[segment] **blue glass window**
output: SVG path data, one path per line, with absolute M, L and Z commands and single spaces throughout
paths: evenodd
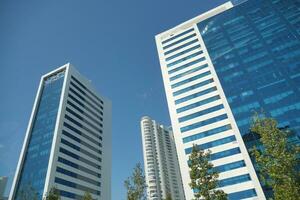
M 64 197 L 72 198 L 73 199 L 78 199 L 77 195 L 76 195 L 73 193 L 62 190 L 60 190 L 60 195 Z
M 101 143 L 97 141 L 93 138 L 84 133 L 78 129 L 69 124 L 65 122 L 63 123 L 64 127 L 68 128 L 76 133 L 76 134 L 80 135 L 85 138 L 97 145 L 97 146 L 102 147 L 102 144 Z M 100 137 L 99 138 L 100 140 Z
M 169 48 L 184 41 L 194 37 L 196 36 L 196 33 L 192 34 L 181 39 L 172 43 L 167 45 L 163 47 L 164 50 Z
M 277 94 L 271 97 L 266 98 L 264 99 L 264 103 L 267 104 L 275 103 L 284 99 L 285 98 L 286 98 L 294 93 L 294 92 L 290 90 L 291 91 L 282 92 L 284 93 Z
M 194 43 L 198 42 L 198 39 L 194 39 L 196 40 L 193 40 L 184 44 L 179 46 L 175 48 L 165 52 L 164 55 L 167 55 L 180 49 L 190 45 Z
M 88 111 L 90 113 L 96 118 L 97 118 L 101 119 L 101 115 L 104 113 L 101 112 L 100 115 L 87 106 L 86 106 L 80 101 L 71 94 L 69 92 L 69 95 L 68 95 L 70 99 L 71 99 L 75 102 L 80 105 L 82 109 L 80 110 L 84 109 Z
M 300 109 L 287 109 L 300 102 L 300 94 L 299 90 L 300 78 L 296 78 L 300 68 L 300 28 L 298 25 L 299 21 L 298 2 L 294 0 L 249 0 L 219 14 L 202 21 L 197 25 L 221 83 L 223 89 L 226 97 L 236 97 L 228 101 L 233 112 L 235 119 L 243 123 L 239 123 L 239 128 L 242 135 L 248 134 L 251 120 L 245 121 L 244 119 L 249 118 L 253 115 L 253 111 L 260 111 L 262 108 L 265 115 L 273 117 L 280 122 L 289 121 L 289 127 L 299 134 L 300 121 L 296 120 L 300 114 Z M 251 90 L 253 94 L 246 98 L 240 94 Z M 243 107 L 253 103 L 252 108 L 248 107 Z
M 223 172 L 232 170 L 244 167 L 246 166 L 245 162 L 242 160 L 234 162 L 227 164 L 218 166 L 213 168 L 213 170 L 218 172 L 221 173 Z
M 83 176 L 71 171 L 65 169 L 60 167 L 58 167 L 57 166 L 56 171 L 60 173 L 71 177 L 76 178 L 80 180 L 85 181 L 92 184 L 96 186 L 100 186 L 101 185 L 100 182 L 94 180 L 87 177 Z
M 96 164 L 93 162 L 78 155 L 68 150 L 61 147 L 59 148 L 59 152 L 60 152 L 73 158 L 83 162 L 91 166 L 96 168 L 101 169 L 101 166 L 97 164 Z
M 78 164 L 75 163 L 67 160 L 61 157 L 58 157 L 58 162 L 60 162 L 72 167 L 78 169 L 79 168 Z
M 193 31 L 195 29 L 191 28 L 181 33 L 170 38 L 163 41 L 162 40 L 162 44 L 164 44 L 175 39 L 188 33 Z
M 190 82 L 204 77 L 212 73 L 209 71 L 207 71 L 205 72 L 192 77 L 179 82 L 171 85 L 171 87 L 172 89 L 182 85 Z
M 237 107 L 233 108 L 232 111 L 235 114 L 237 114 L 245 112 L 253 111 L 253 109 L 261 107 L 259 106 L 261 105 L 257 102 L 252 102 L 254 103 L 251 103 Z
M 95 98 L 103 105 L 104 103 L 98 96 L 94 94 L 91 90 L 86 87 L 79 81 L 73 76 L 71 76 L 72 81 L 73 80 L 83 88 L 86 90 L 84 91 L 86 91 L 92 96 Z
M 198 146 L 202 149 L 206 149 L 211 148 L 225 144 L 235 141 L 236 141 L 236 140 L 235 136 L 229 136 L 227 137 L 213 141 L 199 145 L 196 146 Z M 185 148 L 185 153 L 188 154 L 190 154 L 192 152 L 192 148 L 187 148 L 186 150 Z
M 84 146 L 85 146 L 90 149 L 99 154 L 102 154 L 101 150 L 96 148 L 93 146 L 80 139 L 72 134 L 71 134 L 68 132 L 64 130 L 63 129 L 62 134 L 66 136 L 72 140 L 77 142 Z
M 166 58 L 166 61 L 168 61 L 177 57 L 184 54 L 194 50 L 196 49 L 200 49 L 201 46 L 199 45 L 195 45 L 197 46 L 194 46 L 185 50 L 182 51 L 178 53 L 173 55 Z
M 196 72 L 209 66 L 207 65 L 209 64 L 203 64 L 205 65 L 201 65 L 199 66 L 184 72 L 174 76 L 170 77 L 170 81 L 172 81 L 185 76 L 192 73 Z
M 58 157 L 58 162 L 62 163 L 76 169 L 78 169 L 92 175 L 96 177 L 101 177 L 101 174 L 97 173 L 92 170 L 77 164 L 61 157 Z
M 216 160 L 222 158 L 227 157 L 241 153 L 240 149 L 238 147 L 236 148 L 232 148 L 234 149 L 227 150 L 220 152 L 212 154 L 211 155 L 210 160 L 213 161 L 211 160 Z
M 298 103 L 292 104 L 276 109 L 270 111 L 271 116 L 275 117 L 285 114 L 287 112 L 292 111 L 290 110 L 295 111 L 300 110 L 300 102 Z
M 241 183 L 246 182 L 251 180 L 251 179 L 249 174 L 244 174 L 246 175 L 242 175 L 229 178 L 225 179 L 219 181 L 218 185 L 219 187 L 223 187 L 227 186 Z
M 203 81 L 199 83 L 193 85 L 182 89 L 175 92 L 173 92 L 173 96 L 176 96 L 181 94 L 195 89 L 203 86 L 213 82 L 213 79 L 210 79 Z
M 209 88 L 204 90 L 191 95 L 189 95 L 185 97 L 181 98 L 177 100 L 175 100 L 175 104 L 177 104 L 193 99 L 197 97 L 199 97 L 212 92 L 217 90 L 217 88 L 215 87 L 211 87 L 213 88 Z
M 210 155 L 210 161 L 211 161 L 227 157 L 235 155 L 241 153 L 240 149 L 238 148 L 240 147 L 236 147 L 236 148 L 231 149 L 216 153 Z M 188 154 L 187 152 L 186 154 Z
M 211 119 L 207 119 L 193 124 L 185 126 L 181 128 L 180 129 L 183 134 L 184 132 L 192 130 L 203 126 L 217 122 L 228 118 L 227 114 L 222 114 L 222 115 L 210 118 Z
M 89 157 L 101 162 L 102 159 L 99 157 L 87 151 L 72 143 L 62 138 L 61 139 L 61 143 L 66 145 L 78 151 L 78 152 L 82 152 L 81 153 L 86 155 L 89 156 Z
M 82 98 L 81 99 L 87 103 L 92 107 L 97 110 L 97 111 L 101 113 L 102 111 L 98 108 L 101 108 L 103 111 L 103 106 L 97 101 L 88 94 L 94 94 L 90 92 L 88 93 L 85 91 L 89 91 L 89 90 L 81 88 L 72 81 L 71 80 L 70 85 L 75 88 L 76 88 L 76 90 L 80 92 L 84 97 Z M 93 104 L 89 102 L 90 101 L 94 103 Z M 89 99 L 89 101 L 88 101 L 85 99 Z M 98 106 L 94 106 L 94 104 L 96 105 Z M 82 87 L 82 84 L 81 85 Z
M 177 67 L 174 69 L 168 71 L 168 74 L 172 74 L 173 73 L 181 70 L 188 67 L 198 63 L 205 60 L 205 57 L 200 57 L 202 58 L 199 58 L 195 60 L 185 64 L 181 66 Z
M 77 99 L 73 98 L 71 99 L 77 102 L 77 103 L 80 102 L 80 105 L 85 108 L 88 109 L 89 109 L 89 111 L 95 115 L 101 115 L 99 116 L 103 115 L 103 112 L 97 107 L 91 103 L 85 98 L 84 94 L 79 94 L 79 90 L 75 91 L 75 89 L 73 89 L 73 86 L 69 88 L 69 92 L 70 91 L 72 92 L 69 94 L 74 94 L 74 95 L 79 98 Z M 71 84 L 72 86 L 72 81 Z
M 202 54 L 203 52 L 204 51 L 200 51 L 196 52 L 190 55 L 177 60 L 168 64 L 167 63 L 167 67 L 170 67 L 180 63 L 184 61 L 192 58 Z
M 36 112 L 33 120 L 32 127 L 30 131 L 29 140 L 25 154 L 24 161 L 21 166 L 21 171 L 19 180 L 17 180 L 17 184 L 16 195 L 13 199 L 20 200 L 19 196 L 23 189 L 29 186 L 34 188 L 34 190 L 38 192 L 38 199 L 40 199 L 44 189 L 44 183 L 47 171 L 49 158 L 57 115 L 61 93 L 62 88 L 64 79 L 64 72 L 59 72 L 58 74 L 52 75 L 44 80 L 42 85 L 41 94 L 39 98 Z
M 246 190 L 238 192 L 228 194 L 228 196 L 229 200 L 239 200 L 248 198 L 257 196 L 257 194 L 255 190 L 256 189 L 248 189 L 250 190 Z
M 300 80 L 300 47 L 299 2 L 296 0 L 249 0 L 219 14 L 202 21 L 197 25 L 221 83 L 224 92 L 227 97 L 235 97 L 228 101 L 232 110 L 240 131 L 242 135 L 248 135 L 251 121 L 250 119 L 253 114 L 253 111 L 263 111 L 267 117 L 273 117 L 278 121 L 279 125 L 284 124 L 298 135 L 300 135 L 300 120 L 298 120 L 300 113 L 300 109 L 296 105 L 300 103 L 300 94 L 299 90 Z M 251 109 L 239 109 L 254 102 L 259 102 L 256 106 Z M 247 91 L 253 91 L 252 95 L 245 97 L 240 95 Z M 242 199 L 237 197 L 234 199 Z
M 61 143 L 62 143 L 76 150 L 80 151 L 80 148 L 77 146 L 73 144 L 62 138 L 61 139 Z
M 179 108 L 176 110 L 178 114 L 179 113 L 184 112 L 184 111 L 192 109 L 212 102 L 220 99 L 220 96 L 218 95 L 211 97 L 204 100 L 199 101 L 195 103 L 190 104 L 186 106 L 184 106 L 180 108 Z
M 98 138 L 102 137 L 101 136 L 97 134 L 97 133 L 86 126 L 82 125 L 81 123 L 69 116 L 70 115 L 65 114 L 65 119 L 67 119 L 72 122 L 72 123 L 85 130 L 89 133 L 93 135 Z M 97 128 L 97 132 L 102 133 L 102 130 L 98 129 Z M 91 140 L 95 141 L 94 139 Z M 77 128 L 76 130 L 78 130 Z M 87 137 L 89 137 L 88 135 Z M 96 143 L 98 143 L 97 141 Z M 74 129 L 75 131 L 75 128 Z
M 67 107 L 66 110 L 67 112 L 72 114 L 73 115 L 81 121 L 87 124 L 94 129 L 102 133 L 102 130 L 98 127 L 96 126 L 84 117 L 83 117 Z M 89 115 L 84 114 L 84 116 L 85 116 L 95 123 L 99 125 L 100 127 L 100 123 L 98 120 L 98 122 L 94 119 L 93 118 L 89 118 Z
M 82 109 L 77 106 L 68 100 L 67 103 L 77 110 L 78 111 L 87 117 L 91 120 L 96 123 L 99 123 L 98 118 L 101 121 L 99 125 L 102 127 L 102 123 L 101 123 L 103 120 L 103 118 L 99 115 L 94 112 L 89 108 L 85 106 L 81 102 L 76 99 L 71 95 L 69 93 L 69 97 L 77 103 L 82 106 Z M 83 110 L 84 109 L 88 110 L 90 112 L 86 112 Z
M 224 107 L 221 103 L 221 105 L 214 106 L 198 112 L 185 116 L 181 117 L 177 120 L 179 120 L 179 122 L 183 122 L 197 117 L 213 112 L 224 108 Z
M 68 170 L 64 169 L 60 167 L 57 167 L 56 171 L 63 174 L 76 178 L 77 178 L 77 174 Z
M 61 178 L 55 177 L 55 183 L 57 183 L 68 187 L 75 188 L 81 190 L 85 192 L 86 191 L 88 191 L 94 194 L 99 195 L 100 195 L 100 191 L 96 190 L 93 189 L 86 186 L 81 185 Z
M 194 134 L 190 136 L 183 138 L 183 143 L 185 143 L 200 139 L 206 137 L 216 134 L 229 130 L 233 129 L 232 128 L 230 124 L 223 126 L 212 129 L 207 131 L 201 132 L 197 134 Z

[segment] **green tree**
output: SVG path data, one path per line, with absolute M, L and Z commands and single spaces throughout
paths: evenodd
M 191 183 L 189 183 L 190 187 L 194 190 L 194 194 L 195 200 L 198 200 L 203 198 L 206 200 L 226 200 L 228 195 L 221 190 L 215 190 L 218 186 L 218 178 L 219 176 L 217 171 L 213 170 L 213 165 L 210 161 L 210 154 L 211 152 L 209 150 L 205 152 L 204 150 L 200 149 L 197 145 L 193 145 L 191 154 L 189 157 L 189 161 L 188 163 L 190 170 L 189 172 L 191 180 Z
M 146 190 L 146 186 L 145 177 L 140 163 L 137 163 L 135 167 L 132 175 L 125 180 L 124 185 L 127 191 L 127 200 L 142 200 L 146 199 L 146 194 L 145 196 Z
M 92 196 L 91 195 L 88 191 L 86 191 L 83 197 L 83 200 L 93 200 Z
M 172 200 L 172 197 L 170 193 L 167 193 L 166 196 L 165 200 Z
M 19 199 L 24 200 L 38 200 L 38 193 L 33 187 L 30 183 L 29 184 L 25 184 L 24 187 L 23 185 L 17 195 Z
M 61 200 L 59 191 L 56 187 L 52 187 L 48 193 L 47 194 L 45 198 L 43 199 L 46 200 L 60 200 L 60 198 Z
M 278 126 L 277 121 L 271 118 L 259 117 L 255 115 L 252 126 L 251 127 L 251 131 L 259 135 L 260 136 L 260 140 L 263 146 L 263 150 L 260 150 L 255 147 L 250 151 L 252 155 L 255 159 L 259 168 L 262 181 L 267 185 L 273 187 L 274 196 L 276 200 L 295 200 L 300 199 L 299 195 L 300 193 L 300 179 L 298 170 L 296 168 L 300 164 L 298 156 L 300 152 L 299 146 L 288 144 L 287 137 L 290 132 L 288 129 L 279 129 Z

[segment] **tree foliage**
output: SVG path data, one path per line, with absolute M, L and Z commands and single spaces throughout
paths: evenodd
M 218 176 L 219 176 L 217 171 L 213 170 L 213 164 L 209 161 L 210 159 L 210 151 L 205 151 L 199 148 L 198 147 L 197 145 L 193 145 L 192 152 L 190 156 L 189 157 L 189 163 L 191 183 L 189 183 L 190 187 L 193 189 L 194 193 L 195 200 L 198 200 L 203 198 L 206 200 L 226 200 L 228 195 L 221 190 L 215 190 L 218 186 Z
M 165 200 L 172 200 L 172 197 L 170 193 L 167 193 L 166 196 Z
M 56 187 L 52 187 L 48 193 L 47 194 L 45 198 L 43 199 L 46 200 L 60 200 L 61 198 L 60 199 L 60 194 L 57 188 Z
M 251 153 L 255 159 L 259 168 L 261 177 L 265 184 L 273 188 L 274 196 L 276 200 L 295 200 L 300 199 L 299 195 L 300 193 L 300 180 L 299 173 L 296 167 L 300 164 L 298 156 L 300 152 L 299 146 L 288 144 L 287 135 L 291 132 L 286 129 L 279 129 L 276 120 L 269 118 L 261 118 L 256 115 L 254 118 L 251 130 L 260 136 L 260 140 L 263 146 L 263 150 L 260 150 L 255 147 L 251 150 Z
M 92 195 L 87 191 L 86 191 L 83 197 L 83 200 L 93 200 Z
M 127 200 L 142 200 L 146 199 L 146 194 L 145 196 L 146 190 L 146 186 L 145 177 L 140 163 L 137 163 L 135 167 L 132 175 L 129 177 L 127 179 L 124 183 L 124 185 L 127 191 Z

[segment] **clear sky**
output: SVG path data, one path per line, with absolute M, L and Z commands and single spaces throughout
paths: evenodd
M 111 0 L 50 0 L 46 1 L 34 0 L 21 1 L 11 0 L 1 0 L 0 5 L 0 135 L 0 176 L 9 176 L 9 190 L 14 173 L 41 75 L 50 71 L 68 62 L 72 63 L 83 75 L 90 79 L 97 90 L 103 95 L 111 99 L 113 105 L 112 134 L 112 200 L 125 200 L 125 190 L 122 183 L 130 174 L 135 164 L 143 161 L 139 121 L 142 116 L 147 115 L 166 125 L 170 124 L 167 106 L 155 43 L 154 36 L 159 33 L 200 14 L 225 2 L 225 0 Z

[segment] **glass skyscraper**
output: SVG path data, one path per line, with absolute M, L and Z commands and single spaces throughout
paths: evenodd
M 263 151 L 264 151 L 264 148 L 261 142 L 260 141 L 260 137 L 258 134 L 251 132 L 247 133 L 249 134 L 244 134 L 243 137 L 243 139 L 247 148 L 247 149 L 251 149 L 255 146 L 258 150 Z M 287 137 L 287 141 L 288 145 L 300 145 L 300 137 L 297 133 L 297 132 L 292 131 L 288 131 Z M 264 183 L 263 181 L 262 183 L 262 187 L 266 197 L 268 198 L 266 199 L 273 198 L 274 198 L 274 196 L 272 188 Z M 251 158 L 254 165 L 256 171 L 259 176 L 260 173 L 260 169 L 257 164 L 253 156 Z M 296 170 L 300 171 L 300 165 L 298 165 L 297 167 L 296 165 Z M 282 129 L 288 128 L 290 127 L 279 127 Z M 300 155 L 297 156 L 300 157 Z
M 210 53 L 210 57 L 216 70 L 229 103 L 241 133 L 245 139 L 246 146 L 253 147 L 252 143 L 256 140 L 256 145 L 259 146 L 257 139 L 250 140 L 249 135 L 250 119 L 254 111 L 263 113 L 267 116 L 274 118 L 279 121 L 279 128 L 290 128 L 294 133 L 288 138 L 300 146 L 299 138 L 300 134 L 300 24 L 300 1 L 291 0 L 275 1 L 250 0 L 235 7 L 219 15 L 210 18 L 198 24 L 199 31 L 200 31 L 207 49 Z M 270 196 L 271 192 L 266 188 L 266 195 Z
M 94 199 L 110 199 L 111 141 L 111 104 L 109 100 L 97 94 L 88 80 L 78 73 L 69 63 L 41 77 L 42 78 L 36 98 L 19 160 L 9 199 L 23 200 L 24 195 L 33 197 L 33 194 L 27 193 L 37 193 L 38 199 L 42 199 L 49 191 L 53 187 L 57 188 L 63 200 L 64 199 L 81 199 L 85 192 L 90 192 Z
M 262 111 L 268 116 L 278 119 L 280 128 L 288 126 L 300 135 L 300 22 L 300 1 L 294 0 L 248 0 L 247 2 L 242 3 L 227 11 L 203 21 L 197 24 L 215 69 L 217 73 L 224 91 L 242 135 L 248 133 L 249 129 L 249 124 L 252 111 Z
M 193 192 L 188 185 L 190 181 L 187 162 L 193 144 L 212 151 L 212 163 L 220 173 L 219 182 L 219 187 L 227 193 L 230 199 L 242 199 L 246 198 L 259 199 L 265 198 L 245 145 L 241 137 L 249 132 L 251 117 L 255 111 L 263 113 L 278 120 L 280 127 L 288 127 L 299 135 L 300 121 L 300 35 L 300 2 L 296 0 L 250 0 L 228 2 L 216 8 L 194 18 L 156 36 L 156 40 L 168 103 L 179 159 L 185 194 L 188 200 L 193 197 Z

